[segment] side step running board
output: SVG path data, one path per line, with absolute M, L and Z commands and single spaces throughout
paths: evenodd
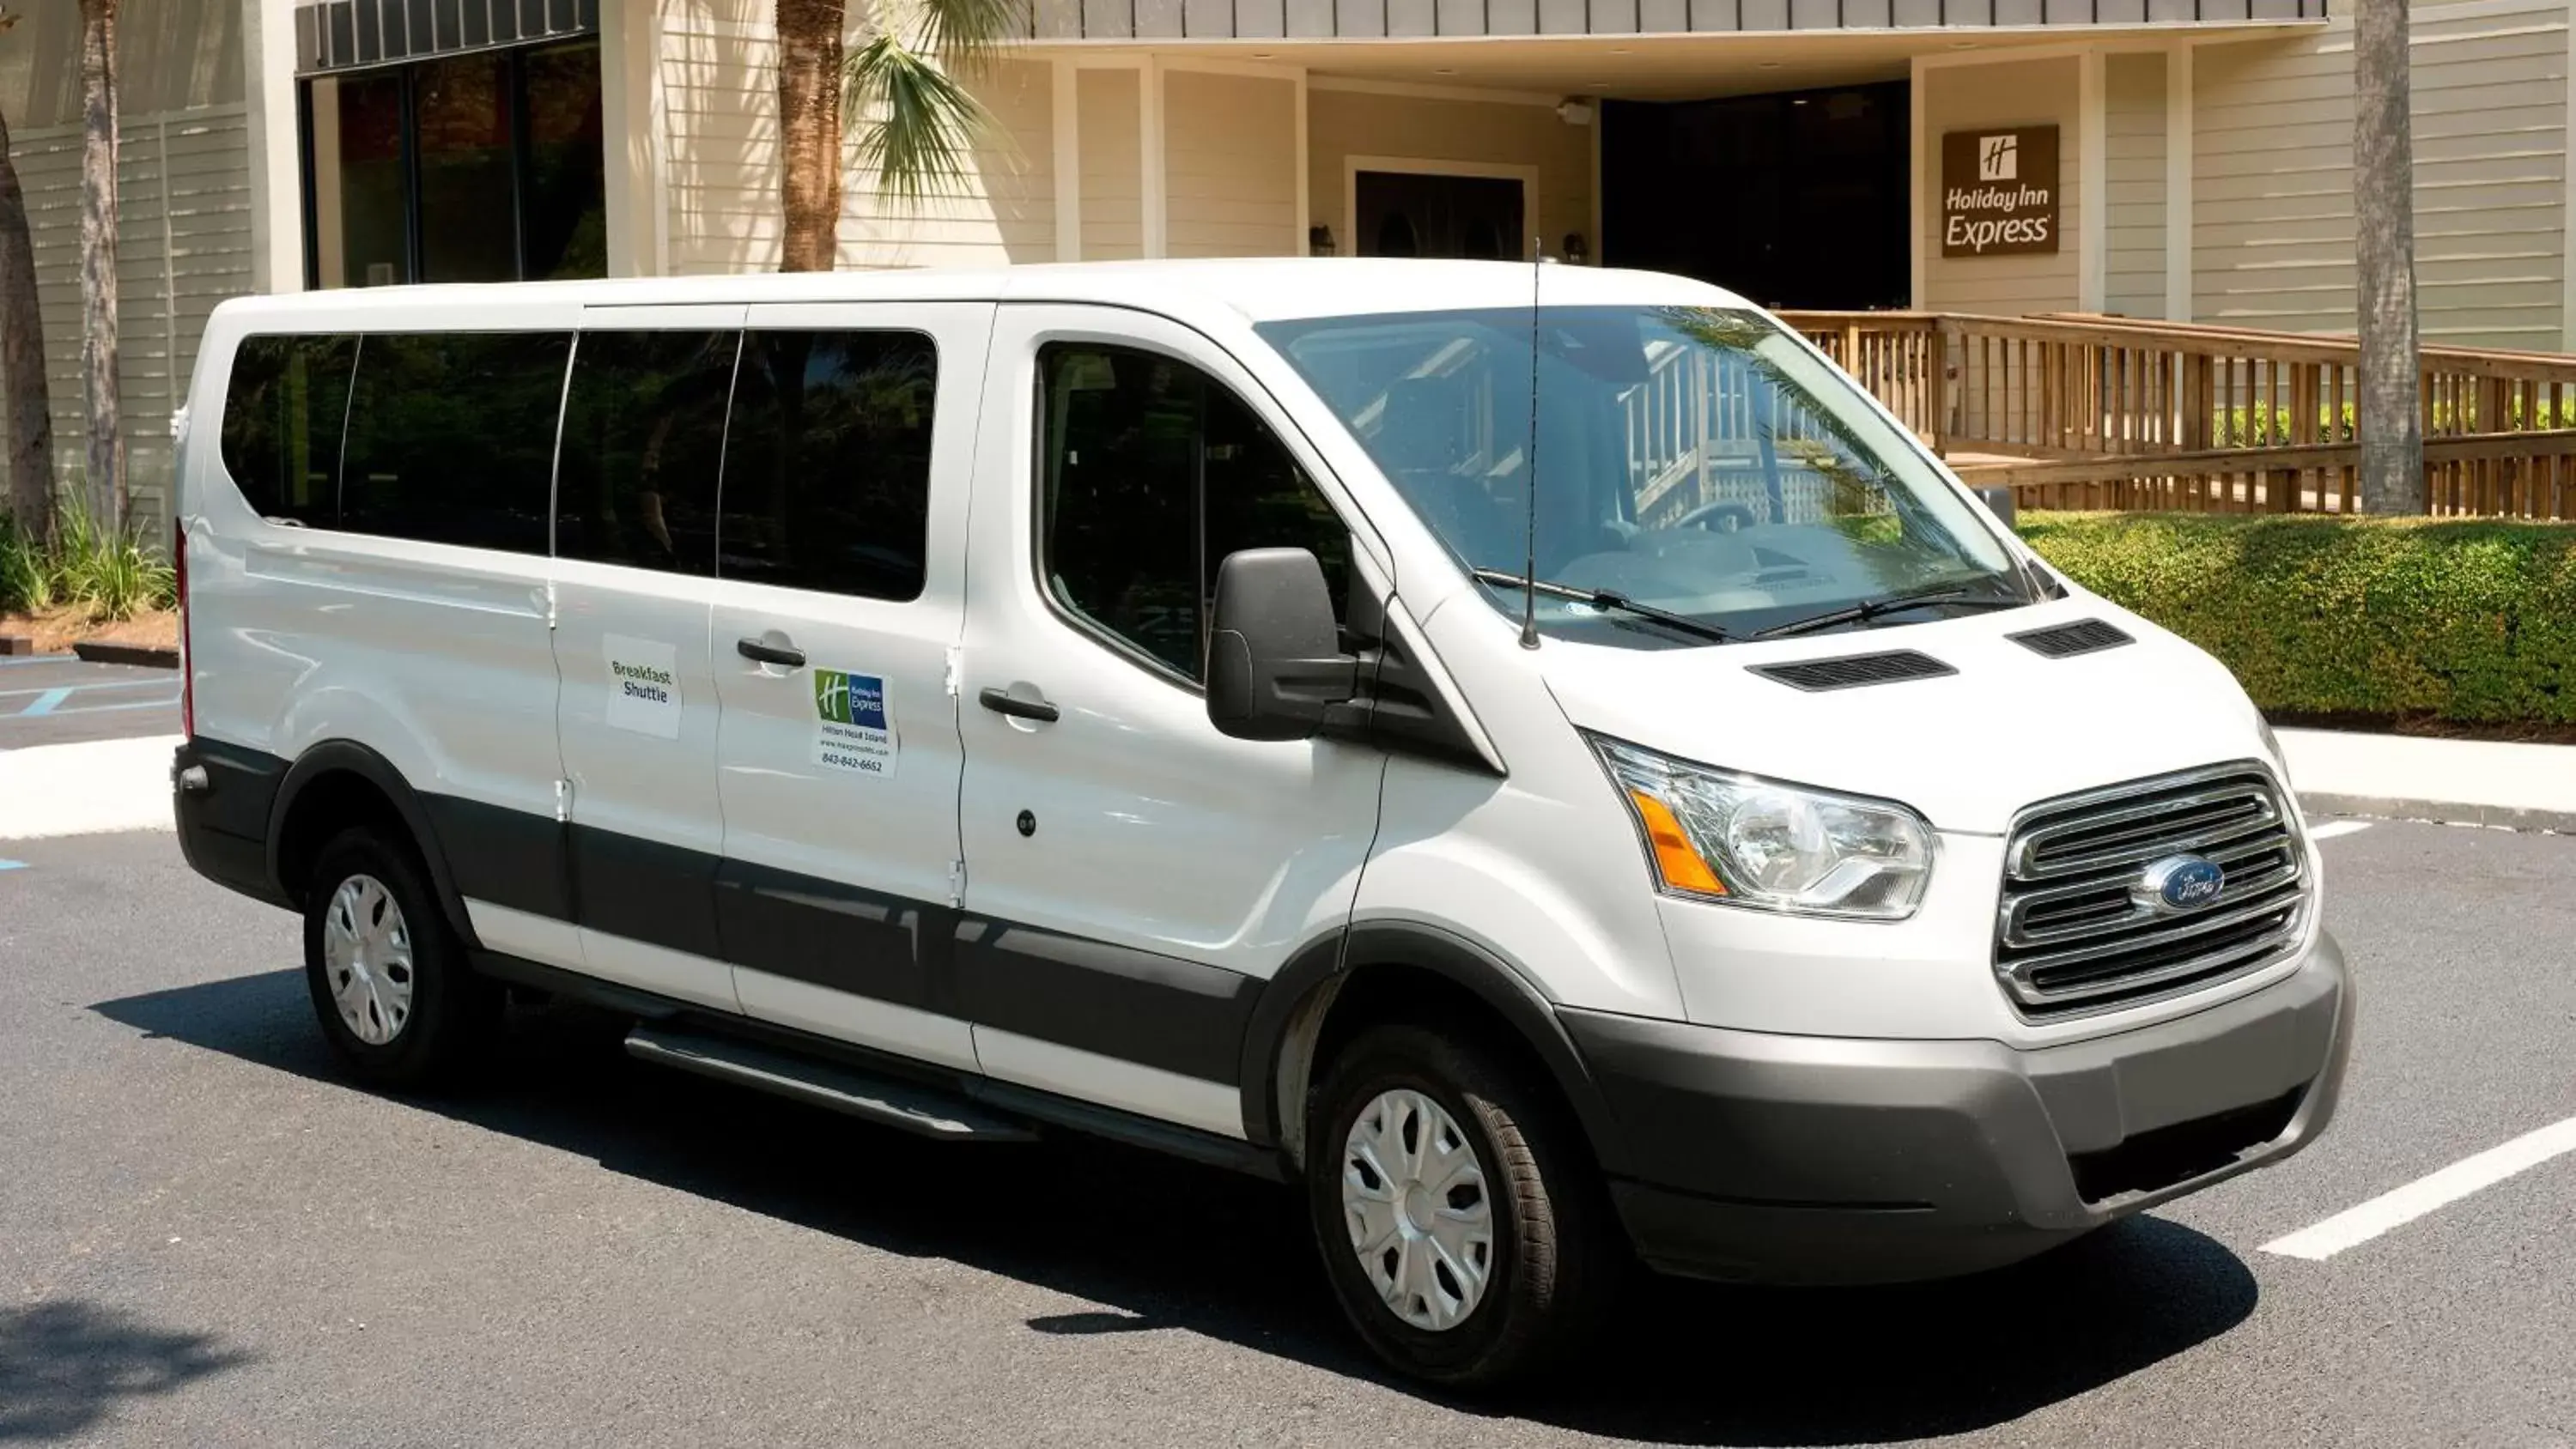
M 1027 1125 L 976 1106 L 963 1097 L 940 1089 L 769 1049 L 752 1043 L 687 1033 L 648 1024 L 636 1026 L 625 1039 L 625 1049 L 635 1058 L 772 1093 L 931 1138 L 952 1141 L 1030 1141 L 1036 1135 Z

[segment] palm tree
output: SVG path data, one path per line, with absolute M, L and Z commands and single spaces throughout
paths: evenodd
M 30 229 L 23 190 L 10 155 L 10 138 L 6 115 L 0 113 L 0 390 L 5 390 L 5 403 L 0 405 L 0 424 L 8 436 L 9 511 L 24 534 L 45 543 L 51 540 L 54 509 L 50 404 Z M 0 14 L 0 33 L 17 24 L 17 15 Z
M 865 31 L 855 55 L 844 51 L 850 0 L 774 0 L 782 142 L 783 271 L 830 270 L 835 263 L 842 188 L 841 145 L 852 118 L 866 117 L 857 145 L 859 163 L 875 172 L 884 191 L 906 205 L 961 187 L 970 176 L 971 148 L 989 117 L 959 76 L 972 76 L 1027 30 L 1026 0 L 858 0 Z
M 82 382 L 85 402 L 86 461 L 90 516 L 121 534 L 125 521 L 127 496 L 119 395 L 117 249 L 118 197 L 118 109 L 115 76 L 117 0 L 79 0 L 83 107 L 83 203 L 80 221 L 80 277 L 83 312 Z
M 2426 508 L 2422 455 L 2413 231 L 2408 0 L 2358 0 L 2355 21 L 2355 109 L 2354 154 L 2359 294 L 2358 300 L 2360 489 L 2363 508 L 2374 515 L 2421 514 Z M 2486 421 L 2481 426 L 2501 429 L 2502 421 Z

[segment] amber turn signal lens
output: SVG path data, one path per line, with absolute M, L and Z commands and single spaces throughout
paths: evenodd
M 1644 824 L 1663 884 L 1674 889 L 1712 895 L 1727 894 L 1722 883 L 1692 845 L 1677 819 L 1662 801 L 1644 792 L 1631 790 L 1631 798 Z

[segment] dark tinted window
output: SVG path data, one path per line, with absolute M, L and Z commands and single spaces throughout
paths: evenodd
M 716 505 L 728 397 L 740 333 L 726 332 L 587 332 L 577 342 L 556 476 L 556 553 L 563 557 L 705 575 L 714 572 Z
M 569 334 L 458 333 L 454 334 L 371 334 L 362 341 L 352 394 L 343 469 L 340 527 L 357 532 L 536 554 L 548 552 L 551 472 Z
M 1042 351 L 1042 566 L 1050 589 L 1062 603 L 1194 681 L 1202 676 L 1204 622 L 1218 566 L 1229 552 L 1251 547 L 1305 547 L 1322 561 L 1338 612 L 1347 601 L 1349 534 L 1276 437 L 1239 398 L 1185 363 L 1136 349 L 1058 344 Z
M 327 527 L 334 523 L 342 431 L 357 340 L 353 336 L 251 336 L 236 351 L 221 422 L 221 456 L 226 469 L 253 509 L 262 516 Z
M 752 582 L 895 600 L 916 598 L 923 587 L 936 360 L 932 341 L 919 334 L 773 331 L 745 333 L 726 443 L 720 531 L 720 574 Z

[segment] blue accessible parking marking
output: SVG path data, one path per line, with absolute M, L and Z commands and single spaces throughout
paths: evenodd
M 27 868 L 26 863 L 20 861 L 0 859 L 0 872 L 14 871 Z

